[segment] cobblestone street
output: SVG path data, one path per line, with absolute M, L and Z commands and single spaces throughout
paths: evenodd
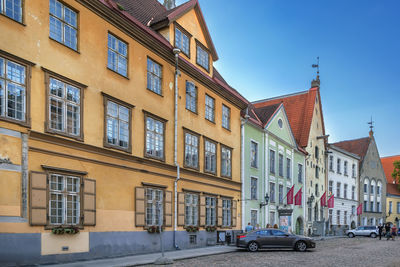
M 265 250 L 254 253 L 251 253 L 244 250 L 239 250 L 236 252 L 176 261 L 173 266 L 249 266 L 284 266 L 288 267 L 297 266 L 327 266 L 349 266 L 354 267 L 358 266 L 366 267 L 371 266 L 400 267 L 400 240 L 392 241 L 382 240 L 370 238 L 358 237 L 353 239 L 347 238 L 341 238 L 317 241 L 317 248 L 304 253 L 287 250 Z

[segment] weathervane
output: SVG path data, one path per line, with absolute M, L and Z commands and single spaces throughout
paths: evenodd
M 317 64 L 312 64 L 312 68 L 317 68 L 317 75 L 316 79 L 312 80 L 311 85 L 312 88 L 317 87 L 319 88 L 320 86 L 319 71 L 319 55 L 317 58 Z
M 373 130 L 374 126 L 373 125 L 374 121 L 372 119 L 372 115 L 371 117 L 371 121 L 366 123 L 370 125 L 369 127 L 371 131 Z
M 319 76 L 319 55 L 317 58 L 317 64 L 312 64 L 312 68 L 317 68 L 317 76 Z

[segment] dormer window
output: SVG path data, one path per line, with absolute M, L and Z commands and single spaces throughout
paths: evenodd
M 175 27 L 175 47 L 179 48 L 186 56 L 190 57 L 190 34 L 185 30 L 178 24 L 176 22 Z
M 209 70 L 209 54 L 207 50 L 201 43 L 197 42 L 197 52 L 196 63 L 202 67 L 208 72 Z

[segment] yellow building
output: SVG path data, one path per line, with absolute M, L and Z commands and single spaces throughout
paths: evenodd
M 192 0 L 172 10 L 167 10 L 155 0 L 46 0 L 24 1 L 11 0 L 12 6 L 1 6 L 0 27 L 1 36 L 0 47 L 0 263 L 42 263 L 159 251 L 159 233 L 150 233 L 162 224 L 165 249 L 196 247 L 217 242 L 217 232 L 211 230 L 232 231 L 241 228 L 240 221 L 240 110 L 246 107 L 247 101 L 225 82 L 212 65 L 218 58 L 197 0 Z
M 396 225 L 397 228 L 400 228 L 400 191 L 398 185 L 398 181 L 391 176 L 395 169 L 393 162 L 400 161 L 400 155 L 392 155 L 394 156 L 383 157 L 381 158 L 382 166 L 384 170 L 386 177 L 387 181 L 386 190 L 386 222 L 388 222 Z

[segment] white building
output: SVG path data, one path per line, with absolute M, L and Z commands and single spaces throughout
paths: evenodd
M 338 228 L 355 228 L 358 224 L 357 208 L 359 204 L 358 197 L 359 199 L 358 184 L 359 156 L 344 150 L 331 144 L 330 143 L 328 150 L 328 193 L 327 198 L 328 200 L 333 193 L 334 197 L 334 208 L 328 210 L 330 224 L 335 231 Z

